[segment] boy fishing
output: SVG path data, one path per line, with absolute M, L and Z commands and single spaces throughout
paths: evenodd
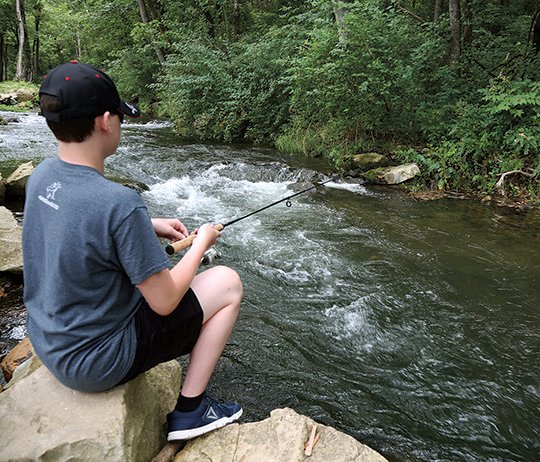
M 176 406 L 168 415 L 168 441 L 190 439 L 237 420 L 243 412 L 237 403 L 219 403 L 205 394 L 212 373 L 236 322 L 242 295 L 242 285 L 238 274 L 230 268 L 218 266 L 197 274 L 203 253 L 214 244 L 220 233 L 210 223 L 200 227 L 191 247 L 173 269 L 157 237 L 167 238 L 175 243 L 190 234 L 178 219 L 151 219 L 139 193 L 104 178 L 104 161 L 118 148 L 123 117 L 138 117 L 140 113 L 136 107 L 121 100 L 114 83 L 103 71 L 92 66 L 73 61 L 54 68 L 45 78 L 40 89 L 41 111 L 58 142 L 58 157 L 41 162 L 30 177 L 27 186 L 23 228 L 24 298 L 28 313 L 28 333 L 36 354 L 56 378 L 68 387 L 85 392 L 100 392 L 126 382 L 158 364 L 189 353 L 189 362 Z

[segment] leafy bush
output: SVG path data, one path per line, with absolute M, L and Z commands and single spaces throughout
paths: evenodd
M 540 172 L 540 83 L 532 80 L 510 81 L 506 79 L 496 79 L 487 88 L 480 90 L 481 100 L 476 104 L 460 102 L 455 106 L 455 117 L 448 133 L 447 139 L 421 153 L 411 149 L 401 151 L 397 153 L 399 160 L 418 162 L 427 182 L 431 181 L 430 185 L 442 189 L 480 190 L 486 192 L 493 192 L 497 181 L 504 172 L 519 170 L 533 176 L 525 175 L 519 178 L 524 187 L 530 191 L 538 193 L 538 176 Z
M 159 92 L 162 112 L 173 118 L 180 132 L 186 135 L 209 139 L 217 139 L 229 141 L 244 140 L 259 142 L 273 140 L 289 116 L 289 83 L 286 73 L 288 58 L 294 43 L 294 36 L 287 40 L 288 29 L 271 29 L 262 37 L 255 41 L 245 40 L 227 48 L 227 52 L 196 37 L 186 38 L 174 46 L 174 52 L 168 56 L 164 75 L 155 87 Z
M 436 47 L 426 47 L 426 42 L 432 44 L 433 40 L 428 39 L 429 29 L 420 29 L 407 18 L 390 11 L 384 11 L 368 2 L 354 5 L 347 16 L 345 30 L 339 31 L 333 20 L 322 21 L 323 13 L 332 18 L 327 5 L 320 5 L 319 18 L 311 19 L 318 27 L 312 27 L 307 41 L 292 64 L 292 120 L 282 139 L 298 134 L 301 138 L 313 130 L 327 133 L 317 151 L 332 152 L 334 159 L 340 162 L 347 156 L 357 151 L 398 139 L 411 142 L 417 140 L 421 132 L 421 114 L 418 109 L 424 89 L 421 76 L 426 74 L 423 66 L 431 66 L 434 60 L 428 58 Z
M 182 134 L 204 138 L 220 138 L 220 134 L 224 134 L 228 130 L 224 126 L 224 114 L 223 109 L 228 98 L 228 92 L 232 83 L 227 67 L 227 57 L 225 53 L 215 47 L 211 47 L 194 37 L 177 43 L 174 47 L 174 52 L 169 55 L 163 74 L 159 82 L 156 86 L 161 102 L 160 108 L 162 112 L 171 117 Z M 228 139 L 227 134 L 222 137 Z

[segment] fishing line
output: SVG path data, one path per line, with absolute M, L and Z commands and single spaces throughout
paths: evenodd
M 220 231 L 226 227 L 245 219 L 253 215 L 261 212 L 280 203 L 285 202 L 287 207 L 291 207 L 292 203 L 290 199 L 332 181 L 334 180 L 331 179 L 326 180 L 326 181 L 319 183 L 281 199 L 256 210 L 240 217 L 232 220 L 223 224 L 214 225 L 215 228 Z M 172 244 L 167 245 L 165 249 L 168 254 L 171 255 L 190 246 L 197 235 L 191 235 Z

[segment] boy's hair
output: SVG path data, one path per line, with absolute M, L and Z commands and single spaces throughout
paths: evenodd
M 68 142 L 75 142 L 79 143 L 90 137 L 94 130 L 95 117 L 87 117 L 85 118 L 81 118 L 68 120 L 56 121 L 47 120 L 47 125 L 59 141 Z M 40 105 L 42 112 L 48 112 L 55 113 L 60 112 L 62 106 L 60 100 L 55 96 L 44 94 L 40 94 Z

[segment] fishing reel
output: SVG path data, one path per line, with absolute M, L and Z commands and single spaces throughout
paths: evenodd
M 204 253 L 202 258 L 201 259 L 201 264 L 204 265 L 209 265 L 213 263 L 217 259 L 222 257 L 222 254 L 215 249 L 215 247 L 211 247 Z

